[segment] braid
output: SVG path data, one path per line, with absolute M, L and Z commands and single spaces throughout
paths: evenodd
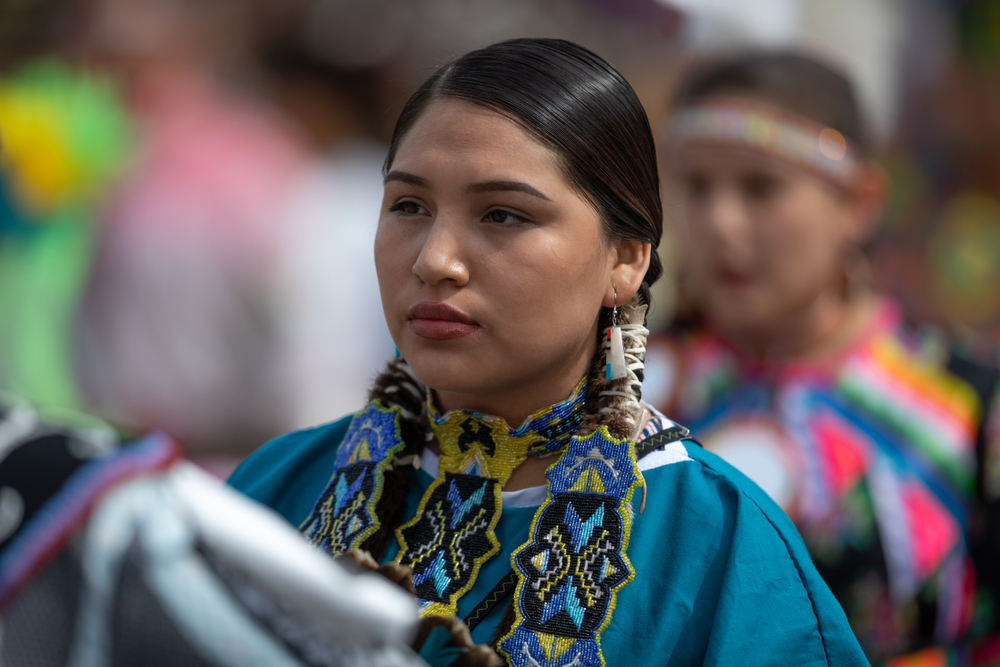
M 379 530 L 363 543 L 362 548 L 370 553 L 378 561 L 384 556 L 396 528 L 405 521 L 405 500 L 410 490 L 412 479 L 405 471 L 404 461 L 410 461 L 419 456 L 431 432 L 426 419 L 424 404 L 428 390 L 415 376 L 404 359 L 397 357 L 389 361 L 384 371 L 377 377 L 369 395 L 369 401 L 378 399 L 386 406 L 392 405 L 400 408 L 400 432 L 406 446 L 386 472 L 382 496 L 375 509 L 380 523 Z
M 588 377 L 586 409 L 578 435 L 587 436 L 603 426 L 607 426 L 611 435 L 618 439 L 630 439 L 634 436 L 641 394 L 642 364 L 645 353 L 645 342 L 648 332 L 644 327 L 647 308 L 638 294 L 619 309 L 620 325 L 622 330 L 628 373 L 626 377 L 616 380 L 605 380 L 606 354 L 610 344 L 604 331 L 612 325 L 612 309 L 602 308 L 599 320 L 598 340 L 599 348 L 593 359 Z

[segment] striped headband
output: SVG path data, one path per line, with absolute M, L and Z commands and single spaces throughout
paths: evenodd
M 721 99 L 683 108 L 676 112 L 667 127 L 666 137 L 669 155 L 675 156 L 683 149 L 691 145 L 709 145 L 748 149 L 786 160 L 798 166 L 809 170 L 841 186 L 848 186 L 863 165 L 864 160 L 857 146 L 836 130 L 816 123 L 799 115 L 781 111 L 771 106 L 746 100 Z

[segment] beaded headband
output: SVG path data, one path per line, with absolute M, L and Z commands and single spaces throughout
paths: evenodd
M 682 150 L 692 145 L 709 145 L 748 149 L 783 159 L 808 170 L 841 186 L 848 186 L 862 166 L 864 160 L 858 147 L 836 130 L 821 125 L 799 115 L 782 111 L 768 105 L 747 100 L 719 99 L 684 108 L 675 113 L 666 133 L 668 154 L 675 156 Z

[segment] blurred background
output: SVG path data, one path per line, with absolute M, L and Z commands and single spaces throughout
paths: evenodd
M 91 411 L 126 429 L 163 428 L 177 435 L 203 464 L 223 475 L 235 461 L 278 432 L 332 420 L 363 405 L 366 384 L 393 349 L 382 319 L 370 252 L 381 194 L 380 166 L 392 127 L 404 100 L 435 67 L 470 49 L 515 36 L 551 36 L 576 40 L 613 62 L 635 87 L 656 128 L 679 70 L 694 59 L 754 46 L 799 48 L 847 70 L 854 79 L 893 185 L 892 203 L 869 249 L 877 287 L 898 297 L 911 318 L 941 327 L 973 355 L 993 363 L 1000 332 L 1000 5 L 992 0 L 177 0 L 0 0 L 0 388 L 44 405 Z M 654 320 L 669 323 L 674 299 L 670 279 L 659 288 Z M 670 266 L 672 244 L 666 238 L 661 251 Z

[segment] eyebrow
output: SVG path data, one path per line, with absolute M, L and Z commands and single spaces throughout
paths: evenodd
M 472 185 L 468 188 L 470 192 L 491 192 L 512 191 L 525 193 L 547 201 L 551 201 L 548 197 L 533 187 L 525 183 L 514 181 L 491 181 Z
M 471 185 L 468 189 L 472 193 L 511 191 L 524 193 L 547 201 L 551 201 L 546 195 L 526 183 L 514 181 L 490 181 Z M 383 182 L 398 181 L 418 187 L 428 187 L 428 181 L 422 177 L 406 172 L 395 170 L 388 173 Z
M 426 179 L 407 172 L 393 170 L 387 174 L 384 179 L 384 184 L 393 181 L 398 181 L 419 187 L 426 187 L 428 183 Z

